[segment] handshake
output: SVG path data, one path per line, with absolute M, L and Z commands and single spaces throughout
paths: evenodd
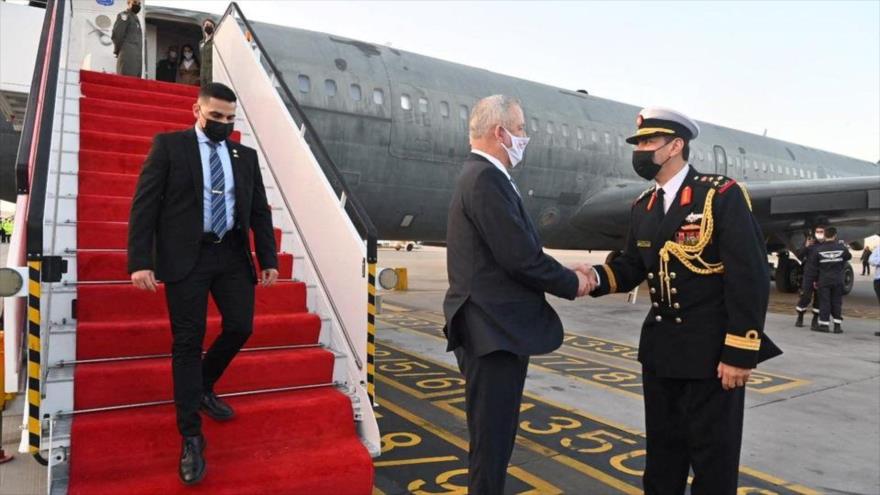
M 579 284 L 577 295 L 577 297 L 583 297 L 591 293 L 599 284 L 596 274 L 591 265 L 587 264 L 576 264 L 570 268 L 574 271 L 578 278 Z

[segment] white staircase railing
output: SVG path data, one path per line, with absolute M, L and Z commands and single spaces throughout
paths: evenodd
M 285 83 L 237 5 L 233 2 L 217 27 L 214 38 L 213 80 L 229 85 L 237 95 L 244 144 L 254 147 L 259 153 L 270 204 L 283 211 L 275 211 L 273 217 L 285 233 L 286 245 L 281 247 L 303 257 L 296 262 L 294 277 L 305 282 L 309 290 L 309 308 L 321 317 L 323 323 L 321 341 L 339 356 L 334 367 L 334 381 L 345 384 L 352 401 L 361 439 L 375 457 L 380 451 L 380 437 L 374 412 L 373 357 L 376 238 L 375 229 L 363 209 L 348 190 L 306 117 L 299 110 Z M 293 104 L 298 123 L 285 103 L 285 99 Z

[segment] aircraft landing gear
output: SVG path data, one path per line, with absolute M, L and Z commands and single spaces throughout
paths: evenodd
M 788 251 L 781 251 L 777 253 L 778 260 L 775 272 L 775 284 L 778 291 L 785 293 L 793 293 L 798 291 L 802 277 L 802 270 L 800 265 L 789 257 Z

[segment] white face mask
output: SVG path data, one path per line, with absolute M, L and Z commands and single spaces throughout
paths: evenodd
M 188 60 L 193 58 L 193 53 L 191 52 L 184 52 L 184 58 Z
M 530 140 L 528 137 L 519 137 L 514 135 L 506 129 L 502 127 L 506 133 L 507 132 L 511 139 L 511 146 L 509 149 L 502 141 L 501 146 L 504 148 L 508 155 L 511 163 L 511 168 L 514 168 L 522 161 L 525 149 Z
M 825 237 L 824 234 L 820 234 L 816 233 L 815 236 L 816 240 L 821 241 L 823 241 Z

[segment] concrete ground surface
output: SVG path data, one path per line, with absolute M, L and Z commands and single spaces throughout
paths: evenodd
M 794 295 L 772 291 L 766 331 L 786 353 L 760 366 L 748 388 L 739 494 L 880 494 L 880 338 L 872 334 L 880 329 L 880 313 L 869 278 L 857 275 L 854 293 L 844 299 L 844 334 L 822 334 L 794 327 Z M 640 493 L 639 475 L 643 466 L 644 423 L 639 366 L 634 357 L 641 322 L 647 310 L 646 293 L 643 288 L 632 305 L 626 295 L 571 301 L 548 297 L 563 319 L 567 336 L 558 353 L 532 358 L 521 419 L 521 430 L 510 468 L 506 493 L 553 493 L 594 494 Z M 443 297 L 447 286 L 444 248 L 426 247 L 410 252 L 380 249 L 379 266 L 408 268 L 409 291 L 383 293 L 378 323 L 377 379 L 378 415 L 387 450 L 376 461 L 376 495 L 398 493 L 463 493 L 467 453 L 467 431 L 462 412 L 461 388 L 453 357 L 440 336 Z M 46 493 L 45 470 L 28 455 L 16 454 L 16 459 L 0 467 L 0 494 L 10 495 Z M 21 395 L 3 413 L 3 448 L 8 452 L 17 452 L 21 410 Z M 602 263 L 606 252 L 548 251 L 566 265 L 578 262 Z

